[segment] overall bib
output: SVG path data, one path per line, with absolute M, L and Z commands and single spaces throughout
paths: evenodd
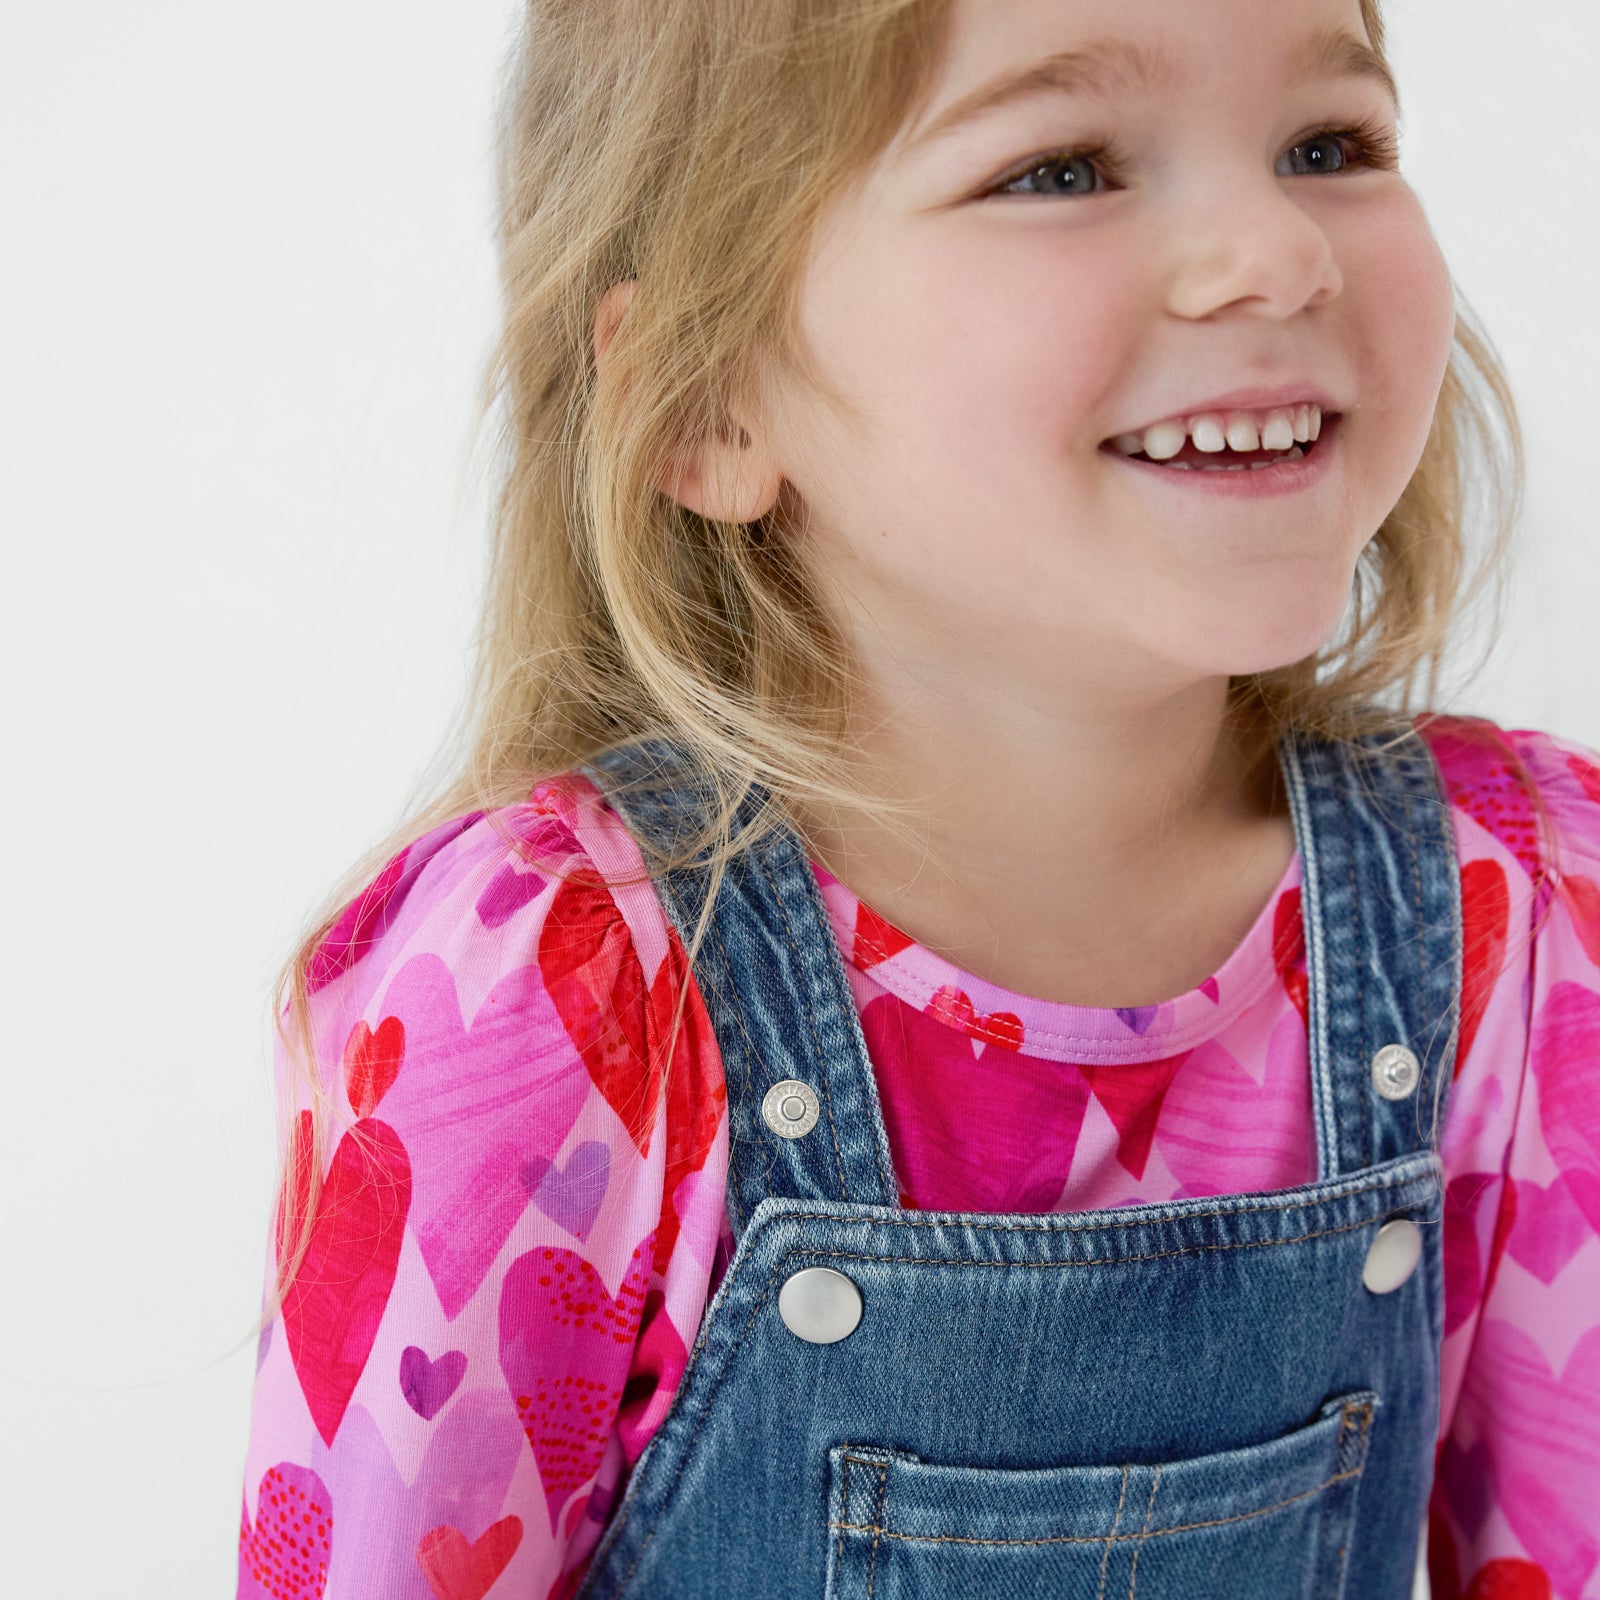
M 1453 1068 L 1460 979 L 1460 889 L 1452 822 L 1432 754 L 1413 729 L 1351 749 L 1290 733 L 1277 746 L 1301 854 L 1317 1179 L 1293 1188 L 1059 1214 L 936 1212 L 901 1209 L 874 1077 L 834 934 L 797 835 L 783 827 L 730 865 L 695 971 L 725 1064 L 731 1135 L 727 1206 L 738 1249 L 703 1318 L 671 1410 L 639 1459 L 594 1555 L 578 1600 L 722 1596 L 753 1600 L 1408 1600 L 1433 1474 L 1443 1320 L 1441 1126 Z M 584 768 L 634 834 L 673 840 L 702 803 L 671 740 L 623 744 Z M 707 887 L 700 864 L 657 880 L 663 904 L 687 946 Z

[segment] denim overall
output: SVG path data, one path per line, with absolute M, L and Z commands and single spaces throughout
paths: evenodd
M 835 937 L 797 835 L 783 827 L 731 864 L 695 970 L 724 1061 L 731 1131 L 727 1206 L 738 1249 L 703 1318 L 671 1410 L 636 1464 L 577 1596 L 806 1600 L 1408 1600 L 1433 1474 L 1443 1319 L 1441 1167 L 1435 1146 L 1453 1068 L 1460 973 L 1459 875 L 1450 816 L 1430 750 L 1409 728 L 1351 749 L 1287 733 L 1277 744 L 1302 860 L 1317 1179 L 1298 1187 L 1066 1213 L 1016 1214 L 901 1209 L 872 1070 Z M 672 740 L 621 744 L 584 768 L 631 830 L 671 840 L 699 799 Z M 656 880 L 664 904 L 686 946 L 707 887 L 700 864 Z

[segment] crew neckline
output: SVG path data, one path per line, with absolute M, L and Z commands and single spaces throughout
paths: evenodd
M 1222 1032 L 1244 1009 L 1258 1001 L 1304 948 L 1299 896 L 1303 861 L 1298 847 L 1245 935 L 1219 968 L 1186 993 L 1151 1006 L 1099 1007 L 1056 1001 L 1011 990 L 960 967 L 911 938 L 873 910 L 819 862 L 808 858 L 845 963 L 869 982 L 973 1039 L 979 1047 L 992 1045 L 1046 1059 L 1084 1063 L 1149 1061 L 1188 1050 Z M 1286 894 L 1295 898 L 1278 913 Z

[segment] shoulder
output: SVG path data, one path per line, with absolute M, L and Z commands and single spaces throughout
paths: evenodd
M 1518 866 L 1531 884 L 1558 878 L 1565 867 L 1600 870 L 1600 753 L 1576 740 L 1542 729 L 1506 727 L 1488 718 L 1430 714 L 1417 718 L 1417 729 L 1435 757 L 1456 821 L 1464 858 L 1498 857 L 1506 867 Z
M 659 989 L 682 977 L 681 950 L 633 839 L 599 791 L 581 774 L 570 770 L 540 782 L 518 803 L 453 817 L 398 851 L 346 904 L 306 967 L 309 1013 L 319 1070 L 335 1114 L 372 1115 L 387 1081 L 400 1077 L 383 1113 L 398 1110 L 413 1090 L 470 1077 L 483 1091 L 497 1083 L 503 1093 L 565 1075 L 644 1076 L 658 1051 Z

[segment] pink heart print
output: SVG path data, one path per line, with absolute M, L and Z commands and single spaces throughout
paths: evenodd
M 1453 1333 L 1489 1298 L 1503 1253 L 1518 1227 L 1526 1228 L 1526 1218 L 1519 1218 L 1519 1207 L 1526 1198 L 1524 1186 L 1491 1171 L 1458 1173 L 1449 1183 L 1445 1197 L 1443 1233 L 1446 1299 L 1445 1335 Z
M 1560 1174 L 1546 1187 L 1524 1179 L 1515 1183 L 1515 1221 L 1510 1231 L 1507 1248 L 1511 1257 L 1546 1284 L 1552 1283 L 1593 1231 L 1573 1199 L 1565 1177 Z
M 443 1522 L 469 1534 L 478 1533 L 504 1514 L 511 1481 L 528 1452 L 497 1372 L 494 1388 L 472 1388 L 466 1379 L 438 1420 L 420 1431 L 427 1441 L 420 1462 L 408 1457 L 403 1478 L 378 1423 L 358 1399 L 351 1403 L 332 1448 L 313 1440 L 309 1463 L 327 1484 L 341 1513 L 328 1570 L 329 1600 L 348 1595 L 366 1600 L 437 1600 L 417 1560 L 418 1543 Z
M 1593 1067 L 1600 1054 L 1600 996 L 1577 982 L 1561 981 L 1554 984 L 1534 1023 L 1530 1056 L 1537 1074 L 1541 1128 L 1552 1157 L 1564 1174 L 1568 1192 L 1591 1229 L 1600 1232 L 1600 1075 Z
M 888 1065 L 878 1081 L 890 1144 L 897 1151 L 902 1204 L 914 1208 L 1044 1212 L 1055 1204 L 1078 1140 L 1090 1093 L 1076 1066 L 1029 1057 L 975 1057 L 967 1037 L 937 1020 L 930 1010 L 915 1011 L 887 993 L 871 999 L 860 1014 L 870 1059 Z M 952 1126 L 979 1149 L 1008 1151 L 1008 1157 L 960 1170 L 956 1194 L 941 1193 Z
M 503 866 L 480 896 L 474 908 L 486 928 L 498 928 L 534 899 L 549 881 L 535 871 L 509 863 Z
M 1501 1509 L 1530 1556 L 1549 1574 L 1555 1594 L 1577 1596 L 1584 1593 L 1600 1562 L 1600 1549 L 1592 1514 L 1594 1487 L 1600 1480 L 1600 1327 L 1591 1329 L 1577 1341 L 1557 1373 L 1529 1332 L 1504 1319 L 1488 1316 L 1481 1319 L 1460 1400 L 1462 1411 L 1483 1440 L 1506 1439 L 1511 1448 L 1504 1459 L 1489 1445 L 1490 1474 Z
M 284 1461 L 268 1469 L 260 1481 L 255 1522 L 250 1524 L 247 1507 L 242 1508 L 238 1568 L 238 1600 L 320 1600 L 326 1584 L 333 1526 L 331 1499 L 319 1476 L 311 1470 Z
M 284 1298 L 282 1315 L 293 1364 L 318 1433 L 331 1444 L 371 1351 L 395 1278 L 411 1191 L 410 1159 L 394 1130 L 383 1123 L 364 1118 L 341 1137 L 320 1193 L 307 1250 Z M 305 1163 L 311 1149 L 311 1112 L 302 1112 L 289 1159 L 303 1196 L 310 1185 Z
M 554 1534 L 564 1502 L 587 1484 L 599 1467 L 620 1402 L 641 1320 L 654 1243 L 653 1232 L 636 1246 L 615 1298 L 609 1294 L 593 1264 L 568 1248 L 540 1247 L 515 1259 L 504 1277 L 499 1308 L 499 1353 L 502 1370 L 539 1470 Z
M 1154 1146 L 1179 1184 L 1176 1197 L 1276 1188 L 1303 1181 L 1305 1135 L 1310 1123 L 1310 1098 L 1305 1029 L 1297 1009 L 1285 1012 L 1268 1035 L 1260 1083 L 1231 1052 L 1211 1039 L 1185 1055 L 1156 1107 Z
M 522 1171 L 530 1160 L 553 1158 L 565 1142 L 591 1088 L 584 1065 L 568 1045 L 535 966 L 522 966 L 502 976 L 478 1006 L 469 1028 L 464 1027 L 454 974 L 438 955 L 427 952 L 408 961 L 383 995 L 386 1010 L 403 1019 L 409 1068 L 399 1076 L 385 1106 L 386 1117 L 416 1145 L 439 1153 L 417 1171 L 411 1228 L 447 1318 L 453 1321 L 473 1297 L 530 1202 Z M 528 1040 L 550 1040 L 532 1060 Z

